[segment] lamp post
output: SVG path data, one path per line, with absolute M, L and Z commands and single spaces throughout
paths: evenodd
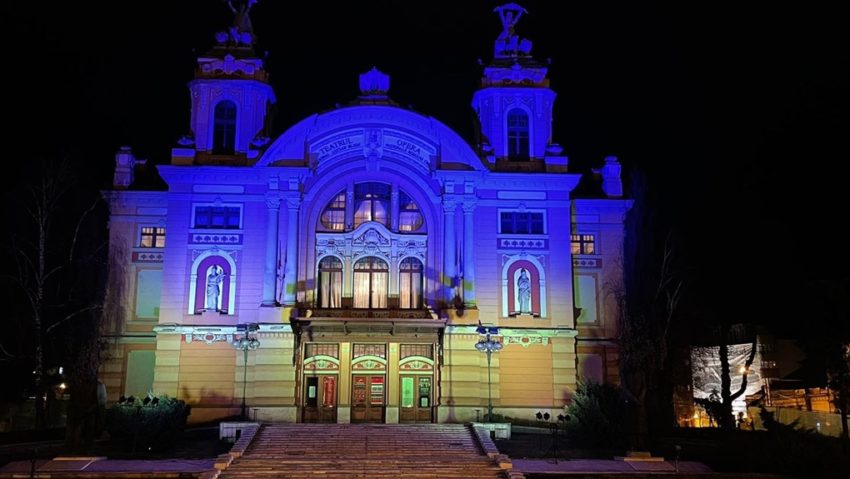
M 476 331 L 480 335 L 484 336 L 475 344 L 475 348 L 480 351 L 486 353 L 488 373 L 488 410 L 487 421 L 492 423 L 493 410 L 492 401 L 491 361 L 492 353 L 497 352 L 502 349 L 503 346 L 501 342 L 494 340 L 492 336 L 498 335 L 498 328 L 479 325 Z
M 259 324 L 255 323 L 248 323 L 237 327 L 237 331 L 242 331 L 242 337 L 234 340 L 232 344 L 235 349 L 243 351 L 243 388 L 241 404 L 241 420 L 247 421 L 246 399 L 247 377 L 247 367 L 248 351 L 256 349 L 260 346 L 260 342 L 254 335 L 259 329 Z

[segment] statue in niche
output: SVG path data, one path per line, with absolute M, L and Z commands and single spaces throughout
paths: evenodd
M 219 301 L 221 294 L 221 286 L 225 275 L 223 269 L 217 265 L 212 265 L 207 276 L 206 287 L 206 309 L 219 311 Z
M 531 281 L 529 276 L 527 270 L 522 268 L 519 277 L 517 280 L 517 302 L 518 306 L 517 311 L 520 314 L 531 314 Z

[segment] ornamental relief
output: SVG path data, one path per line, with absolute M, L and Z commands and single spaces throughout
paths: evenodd
M 330 255 L 352 260 L 372 256 L 381 258 L 388 261 L 405 257 L 416 257 L 424 263 L 427 251 L 427 235 L 416 235 L 392 233 L 382 225 L 375 223 L 365 223 L 352 232 L 344 233 L 316 233 L 316 255 L 317 259 Z

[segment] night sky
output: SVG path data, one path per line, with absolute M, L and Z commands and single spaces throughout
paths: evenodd
M 759 314 L 766 302 L 793 312 L 806 301 L 794 292 L 808 278 L 846 278 L 850 261 L 843 229 L 847 222 L 846 177 L 849 79 L 846 17 L 810 2 L 672 2 L 661 4 L 638 2 L 524 1 L 530 13 L 518 24 L 518 35 L 533 40 L 536 59 L 552 59 L 549 76 L 557 94 L 554 135 L 578 172 L 599 164 L 605 155 L 617 154 L 625 165 L 646 169 L 659 204 L 660 224 L 674 228 L 680 237 L 692 294 L 705 303 L 744 307 L 742 314 Z M 157 164 L 167 163 L 176 140 L 188 131 L 189 105 L 187 83 L 192 77 L 196 58 L 212 45 L 214 32 L 228 27 L 232 18 L 223 1 L 196 0 L 173 2 L 4 2 L 4 81 L 7 94 L 3 111 L 13 124 L 3 164 L 15 177 L 30 177 L 37 159 L 71 158 L 94 189 L 110 186 L 114 151 L 121 145 L 131 145 L 139 156 Z M 307 115 L 349 102 L 358 94 L 357 75 L 374 66 L 391 75 L 391 97 L 401 105 L 438 118 L 471 141 L 474 126 L 470 101 L 481 71 L 476 59 L 490 60 L 493 41 L 502 27 L 492 9 L 502 2 L 386 2 L 288 2 L 264 0 L 254 7 L 253 22 L 278 100 L 275 128 L 277 135 Z

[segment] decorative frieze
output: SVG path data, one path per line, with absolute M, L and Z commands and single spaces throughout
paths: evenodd
M 162 263 L 164 259 L 164 253 L 160 250 L 158 251 L 134 251 L 132 254 L 132 263 Z
M 600 258 L 574 257 L 573 258 L 573 267 L 588 268 L 602 268 L 602 259 Z
M 548 239 L 534 238 L 497 238 L 497 249 L 511 249 L 528 250 L 530 249 L 545 250 L 549 249 Z
M 549 338 L 547 337 L 535 334 L 525 334 L 523 335 L 513 335 L 503 336 L 503 344 L 509 345 L 514 344 L 518 344 L 524 347 L 527 347 L 531 345 L 549 345 Z
M 225 244 L 240 245 L 243 243 L 243 235 L 234 233 L 189 233 L 189 244 L 217 244 L 221 245 Z

